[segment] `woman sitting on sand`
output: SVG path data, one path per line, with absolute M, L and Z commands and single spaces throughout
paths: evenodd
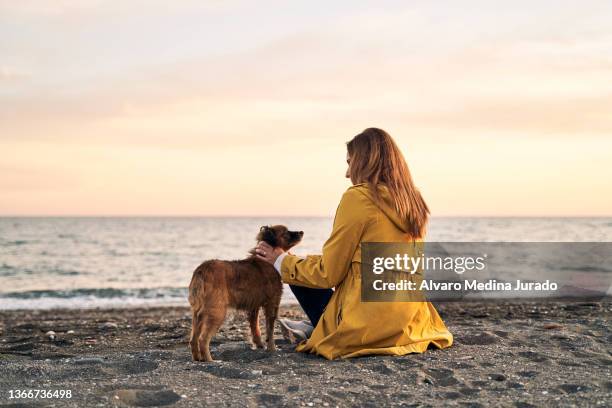
M 324 245 L 321 255 L 310 255 L 304 258 L 295 256 L 261 241 L 255 249 L 259 258 L 273 264 L 281 274 L 282 281 L 288 284 L 312 324 L 281 319 L 281 326 L 286 337 L 302 337 L 296 351 L 315 353 L 328 359 L 343 358 L 372 354 L 402 355 L 415 352 L 423 352 L 432 344 L 440 348 L 450 347 L 453 337 L 430 302 L 361 302 L 361 282 L 360 267 L 362 242 L 406 242 L 419 241 L 424 236 L 429 210 L 419 191 L 415 188 L 404 158 L 392 138 L 382 129 L 369 128 L 347 143 L 347 177 L 354 183 L 343 195 L 336 212 L 331 235 Z

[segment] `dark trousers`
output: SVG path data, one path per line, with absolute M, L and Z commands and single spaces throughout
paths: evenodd
M 301 286 L 289 285 L 290 288 L 300 305 L 310 320 L 313 326 L 316 326 L 333 293 L 333 289 L 315 289 Z

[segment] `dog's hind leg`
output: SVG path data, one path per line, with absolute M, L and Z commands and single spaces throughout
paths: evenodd
M 204 361 L 211 362 L 213 361 L 210 351 L 210 342 L 212 338 L 217 332 L 223 323 L 227 309 L 225 306 L 219 306 L 209 310 L 209 312 L 205 318 L 203 326 L 199 339 L 199 346 L 200 354 Z
M 259 316 L 260 308 L 258 307 L 250 311 L 249 312 L 249 322 L 251 333 L 251 340 L 253 344 L 254 348 L 265 348 L 261 338 L 261 334 L 259 322 Z
M 190 345 L 192 356 L 193 361 L 202 361 L 202 356 L 199 347 L 199 339 L 203 326 L 202 328 L 204 322 L 202 317 L 202 313 L 198 310 L 194 310 L 192 313 L 192 327 L 190 339 Z
M 278 312 L 279 304 L 278 302 L 271 302 L 264 306 L 265 311 L 266 325 L 266 331 L 267 351 L 275 351 L 276 349 L 274 339 L 274 327 Z

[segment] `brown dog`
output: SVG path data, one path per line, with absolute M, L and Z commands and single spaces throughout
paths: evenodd
M 247 311 L 254 348 L 263 348 L 259 323 L 259 309 L 263 307 L 266 319 L 267 351 L 275 350 L 273 332 L 282 293 L 282 283 L 279 274 L 273 266 L 251 255 L 248 259 L 233 261 L 210 260 L 203 263 L 194 271 L 189 288 L 189 300 L 192 311 L 192 329 L 190 344 L 193 360 L 198 361 L 212 361 L 209 345 L 210 341 L 224 321 L 228 307 Z M 274 247 L 279 247 L 286 251 L 300 242 L 303 236 L 303 231 L 289 231 L 285 226 L 277 225 L 271 227 L 262 226 L 256 240 L 263 241 Z

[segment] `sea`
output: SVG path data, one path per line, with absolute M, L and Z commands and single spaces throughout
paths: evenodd
M 318 254 L 331 231 L 333 219 L 323 217 L 49 217 L 0 217 L 0 309 L 104 308 L 155 305 L 187 305 L 187 290 L 193 270 L 203 261 L 209 259 L 242 259 L 255 244 L 255 236 L 262 225 L 283 224 L 294 230 L 303 230 L 305 234 L 302 243 L 292 251 L 297 255 Z M 564 218 L 432 217 L 428 229 L 427 241 L 442 242 L 612 242 L 612 218 Z M 284 288 L 283 303 L 295 302 L 290 290 Z

